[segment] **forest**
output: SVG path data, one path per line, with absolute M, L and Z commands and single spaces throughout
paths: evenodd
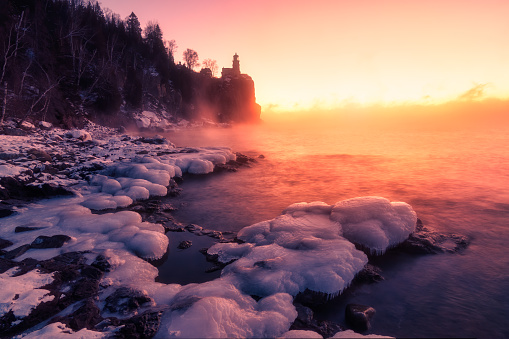
M 201 71 L 193 70 L 197 66 L 198 54 L 189 48 L 184 53 L 184 65 L 175 61 L 175 40 L 165 41 L 159 25 L 150 21 L 143 30 L 137 16 L 132 12 L 125 20 L 108 10 L 102 10 L 98 2 L 78 0 L 0 0 L 0 89 L 0 126 L 6 118 L 15 119 L 20 124 L 27 119 L 45 121 L 68 128 L 78 126 L 88 120 L 111 126 L 129 125 L 133 113 L 148 110 L 159 112 L 170 120 L 206 118 L 217 122 L 258 121 L 261 107 L 255 103 L 254 82 L 246 74 L 236 79 L 215 78 L 217 65 L 210 59 L 204 60 Z

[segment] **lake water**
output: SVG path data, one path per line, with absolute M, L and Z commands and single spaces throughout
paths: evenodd
M 385 281 L 352 290 L 317 311 L 316 317 L 344 323 L 344 306 L 351 302 L 373 306 L 377 310 L 370 332 L 401 337 L 461 337 L 500 338 L 509 337 L 509 256 L 506 249 L 509 244 L 509 127 L 460 128 L 375 128 L 352 127 L 339 124 L 318 124 L 310 123 L 267 124 L 219 129 L 200 129 L 169 133 L 167 137 L 178 146 L 230 146 L 233 150 L 252 156 L 265 155 L 256 164 L 233 173 L 224 173 L 186 179 L 182 186 L 184 193 L 173 202 L 180 207 L 174 216 L 181 221 L 223 231 L 237 231 L 245 226 L 277 216 L 287 206 L 296 202 L 322 201 L 331 204 L 341 200 L 359 196 L 382 196 L 394 201 L 410 203 L 424 224 L 438 231 L 458 233 L 472 238 L 472 244 L 462 253 L 421 256 L 393 255 L 380 262 Z

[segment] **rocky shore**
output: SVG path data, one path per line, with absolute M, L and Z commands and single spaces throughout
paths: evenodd
M 356 234 L 344 238 L 330 235 L 329 230 L 282 233 L 277 232 L 278 226 L 305 229 L 326 214 L 332 228 L 340 224 L 346 234 L 350 224 L 347 207 L 301 204 L 291 205 L 280 218 L 271 222 L 270 230 L 257 224 L 237 235 L 204 229 L 197 225 L 183 225 L 172 217 L 173 205 L 162 200 L 180 193 L 179 183 L 183 177 L 237 169 L 254 164 L 256 160 L 220 147 L 196 148 L 179 148 L 163 137 L 135 137 L 107 128 L 91 124 L 82 130 L 63 130 L 42 124 L 37 126 L 26 124 L 24 129 L 6 126 L 0 137 L 0 280 L 6 288 L 0 295 L 0 337 L 47 337 L 75 334 L 85 338 L 114 337 L 122 338 L 187 337 L 206 333 L 210 336 L 283 337 L 350 337 L 358 334 L 344 328 L 349 327 L 359 332 L 369 330 L 369 321 L 376 311 L 368 306 L 354 305 L 344 324 L 315 321 L 312 308 L 351 286 L 380 281 L 384 275 L 369 259 L 378 251 Z M 165 260 L 168 247 L 167 232 L 187 232 L 216 239 L 215 249 L 204 251 L 216 271 L 227 267 L 220 278 L 206 283 L 185 285 L 156 283 L 157 263 Z M 408 211 L 404 212 L 395 204 L 394 215 L 407 215 L 408 225 L 397 224 L 378 214 L 373 206 L 387 203 L 381 200 L 365 200 L 362 208 L 373 211 L 373 219 L 407 230 L 396 244 L 388 244 L 385 250 L 416 254 L 457 252 L 468 246 L 470 240 L 460 235 L 436 233 L 428 229 Z M 306 269 L 306 261 L 316 250 L 316 266 L 325 251 L 330 252 L 327 241 L 334 241 L 342 254 L 356 256 L 356 264 L 347 260 L 329 277 L 324 274 L 330 267 L 314 272 L 325 281 L 302 283 L 310 277 L 289 278 L 289 285 L 273 290 L 251 288 L 267 277 L 269 285 L 287 280 L 285 264 L 278 261 L 289 250 L 292 256 L 303 255 L 295 264 Z M 209 320 L 196 323 L 199 318 L 207 319 L 215 313 L 228 319 L 228 326 Z M 180 242 L 179 249 L 196 251 L 191 242 Z M 333 281 L 340 275 L 345 282 L 338 288 Z M 346 276 L 341 272 L 352 265 L 356 267 Z M 276 252 L 259 252 L 270 245 Z M 253 262 L 245 266 L 251 255 Z

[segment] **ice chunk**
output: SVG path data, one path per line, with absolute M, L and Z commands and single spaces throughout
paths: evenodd
M 363 335 L 355 332 L 351 330 L 344 330 L 346 331 L 341 331 L 336 333 L 332 338 L 380 338 L 384 338 L 393 339 L 394 337 L 372 334 Z
M 160 329 L 155 338 L 166 338 L 171 336 L 200 338 L 209 337 L 275 337 L 285 332 L 296 317 L 297 313 L 292 303 L 292 297 L 287 294 L 276 294 L 263 299 L 257 302 L 249 296 L 242 293 L 233 285 L 223 278 L 206 283 L 189 285 L 185 287 L 175 296 L 169 310 L 163 316 Z
M 155 184 L 147 180 L 143 179 L 135 179 L 123 177 L 119 177 L 121 178 L 117 178 L 123 189 L 129 191 L 129 188 L 135 187 L 142 187 L 148 190 L 150 196 L 164 196 L 167 194 L 167 190 L 165 186 L 159 184 Z M 120 195 L 121 190 L 116 195 Z M 125 195 L 132 196 L 127 194 Z
M 120 184 L 117 180 L 109 178 L 108 177 L 102 184 L 102 192 L 110 194 L 114 194 L 122 188 Z
M 187 169 L 187 173 L 188 172 L 192 174 L 206 174 L 212 172 L 214 168 L 214 164 L 211 161 L 199 159 L 195 159 L 191 160 Z
M 382 254 L 389 248 L 398 244 L 408 238 L 409 234 L 414 231 L 417 219 L 416 214 L 413 210 L 410 205 L 402 202 L 393 202 L 381 197 L 360 197 L 337 202 L 332 209 L 331 219 L 340 222 L 343 228 L 343 236 L 353 242 L 361 245 L 369 249 L 371 253 Z
M 141 230 L 135 234 L 131 240 L 127 243 L 127 247 L 134 253 L 142 258 L 147 259 L 160 259 L 166 253 L 169 242 L 168 237 L 162 233 L 146 230 Z
M 110 336 L 110 333 L 103 333 L 90 330 L 85 328 L 75 332 L 64 324 L 59 322 L 55 322 L 47 325 L 39 330 L 34 331 L 27 334 L 23 334 L 19 337 L 26 339 L 46 338 L 63 339 L 69 338 L 92 339 L 105 338 Z
M 367 262 L 367 258 L 365 254 L 355 248 L 353 244 L 341 236 L 341 225 L 337 222 L 330 220 L 329 215 L 324 212 L 323 204 L 311 204 L 292 207 L 292 213 L 297 213 L 299 217 L 294 217 L 290 214 L 284 214 L 272 220 L 246 227 L 239 232 L 237 237 L 255 246 L 248 246 L 244 244 L 216 244 L 209 249 L 209 253 L 218 255 L 222 258 L 236 258 L 242 255 L 239 259 L 223 269 L 222 276 L 232 276 L 237 285 L 246 293 L 262 296 L 283 292 L 295 295 L 307 289 L 328 294 L 337 294 L 349 285 L 355 274 L 361 270 Z
M 126 207 L 132 204 L 133 200 L 129 197 L 124 195 L 114 196 L 107 194 L 101 195 L 103 194 L 92 194 L 85 200 L 81 204 L 81 205 L 90 209 L 95 210 L 115 209 L 119 207 Z
M 280 336 L 277 338 L 318 338 L 323 339 L 322 335 L 321 335 L 316 332 L 308 330 L 292 330 L 284 333 Z

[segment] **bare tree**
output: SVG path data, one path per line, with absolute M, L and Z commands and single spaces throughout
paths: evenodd
M 3 102 L 2 113 L 0 119 L 0 125 L 2 125 L 5 117 L 7 102 L 7 83 L 5 79 L 6 72 L 10 63 L 11 59 L 16 58 L 18 53 L 24 46 L 24 38 L 29 28 L 25 16 L 24 10 L 19 17 L 19 20 L 11 24 L 9 31 L 3 45 L 3 49 L 0 54 L 2 65 L 0 75 L 0 84 L 3 84 Z M 26 70 L 23 76 L 23 78 L 26 74 Z
M 173 59 L 174 57 L 178 47 L 175 40 L 173 39 L 165 42 L 165 46 L 167 49 L 169 56 L 171 56 Z
M 207 59 L 205 59 L 202 64 L 203 64 L 203 66 L 210 69 L 213 77 L 215 77 L 218 70 L 217 60 Z
M 197 52 L 193 50 L 188 48 L 183 54 L 183 58 L 188 68 L 192 70 L 196 67 L 199 66 L 198 60 L 199 60 Z

